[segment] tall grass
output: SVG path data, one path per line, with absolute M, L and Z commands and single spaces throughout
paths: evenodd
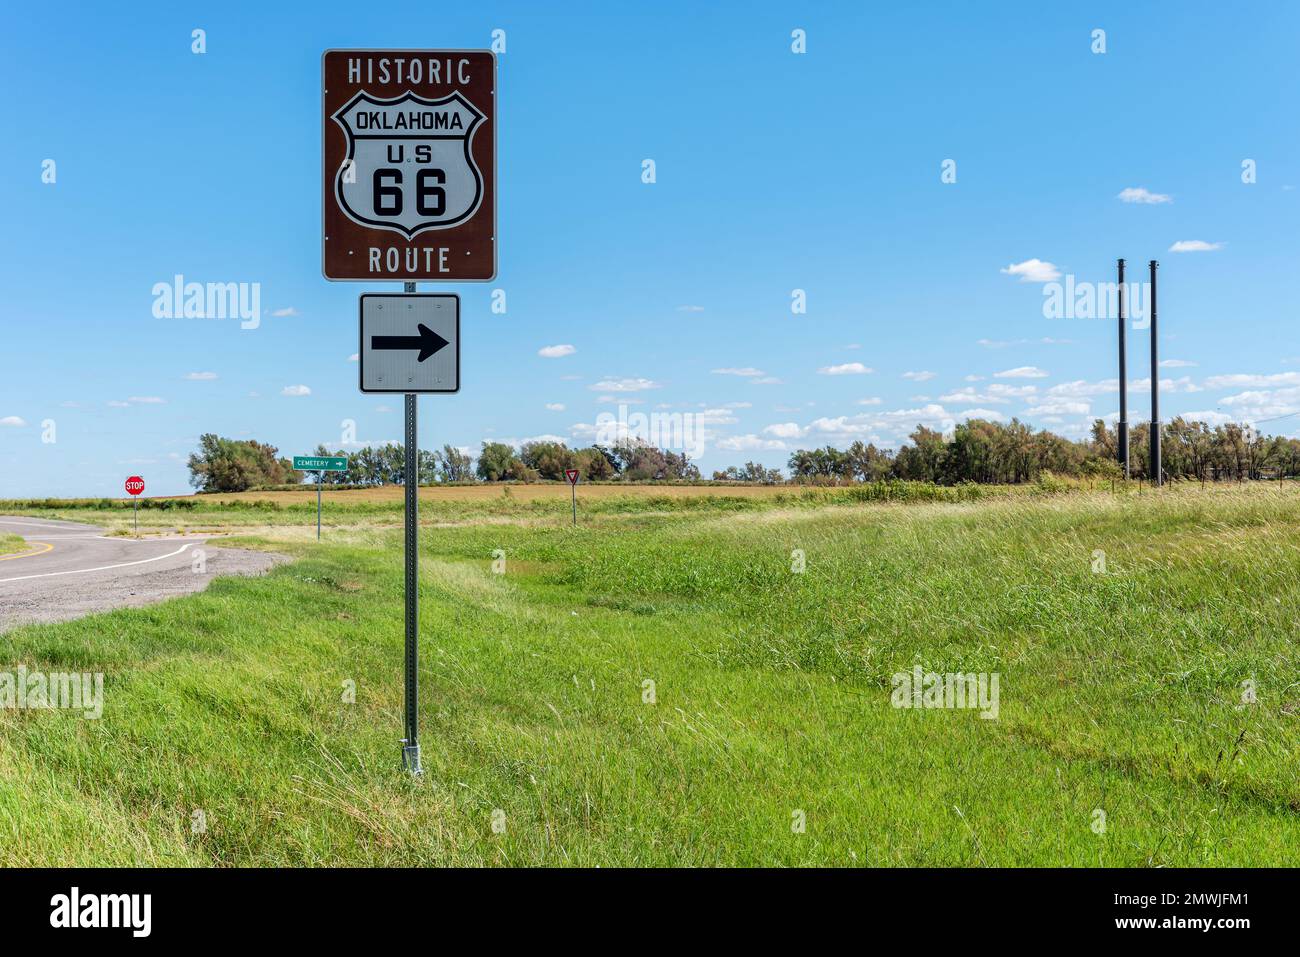
M 63 712 L 0 712 L 0 863 L 706 865 L 1288 865 L 1300 836 L 1295 622 L 1300 619 L 1300 495 L 1270 487 L 1119 495 L 851 489 L 798 491 L 769 505 L 627 509 L 572 529 L 564 516 L 520 510 L 510 520 L 445 523 L 422 530 L 422 738 L 427 775 L 414 783 L 400 772 L 402 601 L 401 532 L 364 521 L 337 527 L 320 547 L 273 530 L 252 545 L 288 550 L 297 560 L 260 579 L 218 579 L 206 592 L 156 606 L 7 631 L 0 666 L 103 670 L 108 682 L 104 719 L 94 723 Z M 890 676 L 918 665 L 939 672 L 997 672 L 1001 678 L 1000 717 L 987 721 L 971 711 L 894 709 Z

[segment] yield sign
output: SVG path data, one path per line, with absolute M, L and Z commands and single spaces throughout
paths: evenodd
M 579 480 L 579 470 L 575 469 L 566 469 L 565 474 L 567 481 L 572 485 L 576 485 Z

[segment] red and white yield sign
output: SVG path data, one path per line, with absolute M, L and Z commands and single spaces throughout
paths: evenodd
M 565 474 L 567 481 L 572 485 L 576 486 L 579 480 L 579 470 L 575 469 L 566 469 Z
M 125 491 L 132 496 L 139 496 L 145 491 L 145 483 L 142 477 L 136 476 L 131 476 L 124 482 Z
M 496 147 L 496 56 L 487 50 L 344 50 L 327 50 L 323 56 L 323 275 L 329 280 L 448 281 L 487 281 L 496 277 L 495 151 Z

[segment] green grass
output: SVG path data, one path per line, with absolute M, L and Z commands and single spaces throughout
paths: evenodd
M 106 673 L 106 711 L 98 722 L 64 712 L 0 711 L 0 864 L 1113 865 L 1288 865 L 1300 836 L 1300 675 L 1294 646 L 1300 613 L 1300 494 L 1265 485 L 1258 489 L 993 497 L 986 501 L 882 504 L 795 498 L 772 505 L 600 512 L 576 530 L 548 513 L 425 527 L 422 542 L 421 738 L 427 775 L 413 783 L 398 769 L 402 695 L 401 540 L 396 530 L 359 523 L 323 544 L 261 538 L 248 544 L 286 550 L 298 559 L 259 579 L 220 579 L 198 596 L 61 624 L 18 628 L 3 635 L 5 666 Z M 890 707 L 890 675 L 918 664 L 928 670 L 1000 673 L 1000 715 Z M 791 574 L 791 550 L 805 551 L 806 572 Z M 491 572 L 493 550 L 505 550 L 505 574 Z M 1106 573 L 1093 574 L 1094 550 L 1105 551 Z M 206 813 L 206 833 L 190 829 L 196 809 Z M 1242 703 L 1245 680 L 1254 680 L 1257 702 Z M 791 831 L 794 811 L 805 813 L 806 833 Z M 355 681 L 356 703 L 343 702 L 344 681 Z M 1095 809 L 1106 812 L 1105 833 L 1093 832 Z
M 0 534 L 0 555 L 15 553 L 25 551 L 28 547 L 24 539 L 20 536 L 7 534 Z

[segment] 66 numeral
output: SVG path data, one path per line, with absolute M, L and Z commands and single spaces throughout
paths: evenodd
M 375 169 L 372 179 L 373 191 L 373 208 L 376 214 L 382 216 L 401 216 L 404 207 L 403 170 L 394 168 Z M 416 175 L 416 210 L 422 216 L 439 216 L 444 213 L 446 196 L 443 187 L 446 181 L 445 171 L 438 168 L 422 168 Z

